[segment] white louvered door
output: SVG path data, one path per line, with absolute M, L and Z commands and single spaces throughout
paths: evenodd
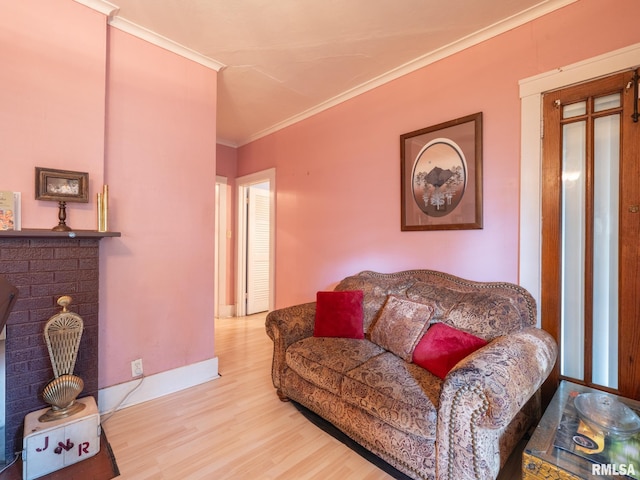
M 248 189 L 248 203 L 247 256 L 247 299 L 246 314 L 248 315 L 269 310 L 269 293 L 270 251 L 269 239 L 270 235 L 269 198 L 269 190 L 253 186 Z

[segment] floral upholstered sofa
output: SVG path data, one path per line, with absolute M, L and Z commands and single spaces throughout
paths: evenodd
M 521 287 L 508 283 L 468 281 L 445 273 L 428 270 L 413 270 L 389 274 L 366 271 L 343 279 L 332 292 L 319 292 L 315 302 L 275 310 L 267 316 L 266 329 L 274 344 L 272 379 L 280 399 L 298 402 L 330 422 L 358 443 L 412 478 L 441 480 L 494 479 L 519 440 L 540 414 L 539 388 L 550 372 L 556 360 L 557 347 L 550 335 L 536 327 L 536 306 L 533 297 Z

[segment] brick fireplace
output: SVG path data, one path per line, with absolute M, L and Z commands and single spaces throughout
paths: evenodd
M 99 273 L 99 244 L 102 236 L 119 236 L 119 234 L 77 233 L 74 237 L 67 234 L 33 230 L 33 237 L 27 232 L 0 232 L 0 273 L 19 289 L 18 299 L 7 321 L 5 363 L 6 367 L 5 424 L 5 460 L 10 462 L 16 452 L 22 449 L 23 423 L 25 414 L 49 406 L 40 399 L 43 388 L 54 376 L 43 334 L 45 325 L 49 318 L 61 310 L 56 301 L 61 295 L 70 295 L 73 299 L 70 310 L 80 315 L 84 322 L 84 329 L 74 373 L 82 378 L 85 385 L 80 397 L 91 395 L 97 400 L 98 386 L 98 323 Z

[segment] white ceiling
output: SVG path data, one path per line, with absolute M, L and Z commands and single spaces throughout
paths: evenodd
M 218 77 L 218 141 L 233 146 L 242 145 L 368 89 L 568 4 L 576 0 L 115 0 L 116 11 L 114 17 L 139 26 L 223 65 Z

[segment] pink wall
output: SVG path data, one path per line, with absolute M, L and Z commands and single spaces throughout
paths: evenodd
M 313 300 L 316 290 L 332 288 L 341 278 L 365 269 L 387 272 L 416 268 L 444 270 L 470 279 L 518 281 L 518 266 L 520 111 L 518 80 L 639 42 L 640 34 L 635 22 L 640 16 L 640 3 L 633 0 L 621 0 L 616 6 L 597 0 L 582 0 L 549 15 L 424 68 L 238 149 L 238 176 L 276 167 L 277 188 L 276 267 L 276 306 Z M 401 134 L 481 111 L 484 115 L 484 226 L 483 230 L 410 232 L 400 232 L 400 171 L 399 138 Z
M 109 229 L 122 232 L 122 237 L 101 240 L 100 317 L 100 388 L 131 380 L 130 361 L 142 357 L 146 375 L 177 368 L 214 357 L 214 213 L 216 148 L 215 144 L 217 72 L 107 26 L 106 17 L 72 0 L 13 0 L 4 2 L 0 22 L 0 146 L 0 189 L 23 191 L 23 228 L 49 228 L 57 224 L 57 203 L 34 201 L 34 166 L 40 166 L 89 172 L 91 203 L 68 205 L 68 224 L 76 229 L 96 229 L 95 194 L 105 182 L 111 187 Z
M 226 177 L 230 182 L 237 177 L 237 149 L 232 147 L 221 144 L 217 144 L 216 149 L 216 174 L 220 176 Z
M 115 29 L 110 28 L 109 59 L 106 176 L 112 198 L 111 228 L 122 232 L 122 237 L 103 243 L 103 259 L 106 275 L 102 290 L 101 355 L 101 387 L 131 379 L 130 362 L 138 357 L 143 359 L 146 374 L 153 374 L 212 358 L 214 349 L 214 214 L 216 146 L 216 72 Z
M 236 198 L 235 179 L 237 176 L 237 148 L 230 147 L 218 143 L 216 157 L 216 174 L 227 178 L 227 212 L 228 230 L 232 233 L 227 238 L 226 246 L 227 252 L 226 264 L 225 264 L 227 292 L 226 298 L 220 300 L 223 305 L 235 305 L 235 258 L 236 244 L 237 240 L 235 235 L 236 213 Z
M 34 0 L 30 2 L 18 1 L 3 2 L 0 18 L 0 133 L 0 190 L 22 191 L 23 228 L 52 228 L 58 224 L 58 203 L 34 200 L 34 166 L 88 172 L 91 193 L 103 185 L 105 60 L 106 18 L 70 0 Z M 96 229 L 95 201 L 87 204 L 73 203 L 67 204 L 67 225 L 77 229 Z

